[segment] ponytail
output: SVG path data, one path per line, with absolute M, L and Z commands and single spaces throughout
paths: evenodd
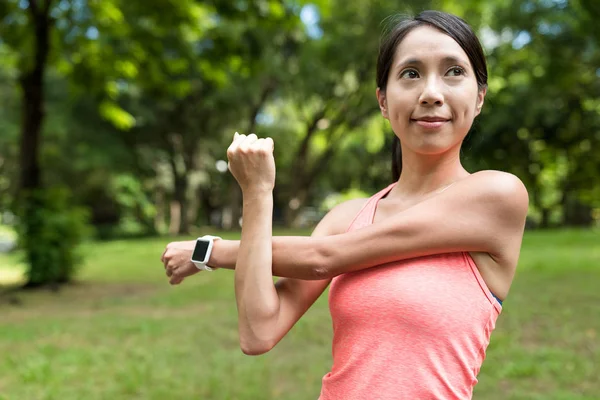
M 398 137 L 394 135 L 392 146 L 392 158 L 391 162 L 393 182 L 398 181 L 402 170 L 402 161 L 400 141 Z

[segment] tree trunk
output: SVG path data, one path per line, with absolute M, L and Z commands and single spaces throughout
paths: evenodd
M 171 220 L 169 223 L 169 233 L 173 235 L 180 234 L 188 234 L 190 230 L 189 215 L 188 216 L 189 204 L 187 194 L 189 183 L 187 174 L 191 171 L 189 160 L 186 160 L 186 155 L 182 135 L 177 133 L 173 133 L 166 135 L 168 139 L 169 162 L 171 167 L 173 179 L 173 199 L 171 203 Z
M 550 227 L 550 209 L 546 208 L 541 208 L 541 213 L 540 228 L 545 229 Z
M 33 64 L 29 65 L 26 63 L 19 79 L 22 95 L 22 116 L 20 148 L 20 175 L 18 201 L 23 211 L 22 220 L 23 228 L 22 235 L 26 235 L 31 238 L 39 238 L 44 230 L 45 221 L 39 218 L 39 201 L 36 201 L 41 187 L 41 179 L 39 159 L 40 138 L 45 115 L 44 108 L 44 77 L 50 46 L 49 38 L 51 26 L 49 11 L 51 0 L 47 0 L 42 6 L 35 0 L 29 0 L 27 10 L 30 19 L 30 23 L 34 30 L 33 53 Z M 70 276 L 58 276 L 56 271 L 49 270 L 47 263 L 42 264 L 35 262 L 38 251 L 27 246 L 26 251 L 29 264 L 27 272 L 28 280 L 24 287 L 36 287 L 69 280 Z M 44 243 L 38 244 L 43 247 Z
M 208 226 L 219 225 L 219 221 L 213 221 L 213 217 L 215 210 L 211 202 L 210 190 L 206 190 L 200 187 L 197 190 L 196 196 L 198 200 L 198 206 L 199 210 L 202 210 L 202 213 L 197 213 L 194 223 L 195 223 L 201 226 Z
M 173 236 L 177 235 L 180 229 L 181 223 L 181 217 L 180 204 L 174 200 L 170 202 L 170 209 L 169 226 L 168 230 L 169 234 Z
M 154 228 L 156 232 L 162 232 L 163 226 L 165 222 L 165 193 L 163 187 L 157 187 L 155 194 L 155 200 L 156 214 L 154 218 Z
M 563 226 L 580 227 L 589 227 L 593 225 L 592 209 L 591 207 L 580 202 L 570 191 L 566 191 L 563 195 L 561 203 L 563 214 Z
M 21 189 L 26 190 L 39 188 L 41 183 L 39 161 L 39 148 L 40 136 L 45 114 L 43 105 L 44 99 L 44 77 L 49 49 L 49 36 L 50 32 L 49 7 L 52 0 L 47 0 L 44 9 L 39 8 L 37 1 L 29 1 L 29 10 L 31 19 L 33 23 L 35 32 L 34 53 L 34 62 L 30 70 L 22 72 L 19 82 L 22 90 L 23 98 L 22 129 L 20 147 L 20 165 L 21 169 L 20 184 Z
M 36 73 L 31 72 L 26 74 L 21 80 L 21 85 L 23 92 L 23 115 L 20 148 L 20 156 L 21 174 L 20 181 L 22 190 L 36 189 L 40 187 L 39 150 L 40 134 L 44 118 L 43 103 L 43 98 L 42 77 Z
M 297 220 L 300 215 L 307 200 L 308 196 L 309 187 L 304 186 L 296 189 L 294 193 L 292 198 L 288 200 L 285 206 L 283 215 L 285 227 L 289 228 L 298 227 L 298 222 Z
M 186 175 L 175 175 L 174 194 L 174 202 L 178 203 L 179 215 L 179 228 L 176 233 L 179 234 L 189 234 L 190 230 L 189 218 L 188 213 L 188 201 L 187 196 L 188 180 Z
M 240 226 L 239 222 L 242 216 L 242 193 L 238 183 L 234 180 L 231 185 L 229 192 L 229 203 L 224 211 L 223 222 L 223 228 L 227 230 L 238 230 Z

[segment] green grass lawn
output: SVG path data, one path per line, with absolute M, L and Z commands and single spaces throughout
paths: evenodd
M 169 238 L 97 242 L 86 245 L 87 260 L 78 277 L 78 282 L 56 293 L 45 291 L 0 295 L 0 399 L 20 400 L 171 399 L 312 399 L 318 398 L 321 379 L 331 366 L 331 327 L 325 294 L 274 350 L 263 356 L 251 357 L 243 355 L 238 346 L 232 271 L 203 272 L 174 288 L 167 284 L 159 258 Z M 516 279 L 492 338 L 475 393 L 474 399 L 600 399 L 600 284 L 600 231 L 527 232 Z M 14 277 L 20 270 L 18 255 L 0 255 L 0 277 Z

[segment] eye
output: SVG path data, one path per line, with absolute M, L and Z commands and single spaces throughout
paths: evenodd
M 400 75 L 400 78 L 413 79 L 415 79 L 419 77 L 419 75 L 417 71 L 413 69 L 407 69 L 403 71 L 402 71 Z
M 465 70 L 461 67 L 457 66 L 454 66 L 448 70 L 447 75 L 452 76 L 458 76 L 463 75 L 465 74 Z

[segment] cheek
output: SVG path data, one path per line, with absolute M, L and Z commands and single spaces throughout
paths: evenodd
M 403 118 L 411 114 L 414 105 L 418 102 L 418 97 L 415 101 L 413 94 L 406 90 L 402 90 L 395 88 L 388 100 L 390 118 L 398 119 L 399 118 Z
M 455 89 L 450 92 L 447 98 L 448 101 L 451 105 L 456 117 L 463 119 L 470 119 L 474 118 L 477 112 L 478 97 L 478 93 L 468 89 Z

